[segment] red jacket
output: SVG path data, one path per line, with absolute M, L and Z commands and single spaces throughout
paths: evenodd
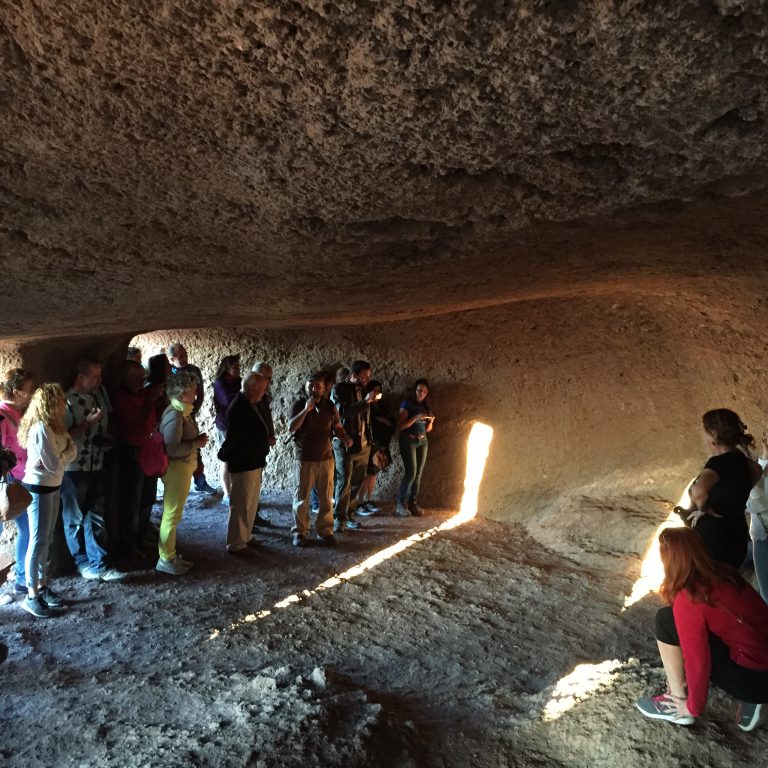
M 685 589 L 676 595 L 672 607 L 684 661 L 688 690 L 687 706 L 692 715 L 699 716 L 705 708 L 710 681 L 711 659 L 708 637 L 709 632 L 720 638 L 730 649 L 730 657 L 737 664 L 747 669 L 768 670 L 768 606 L 749 584 L 739 588 L 722 581 L 713 587 L 711 594 L 714 605 L 693 602 Z

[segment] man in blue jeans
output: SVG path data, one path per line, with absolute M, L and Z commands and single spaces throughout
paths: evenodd
M 355 517 L 355 508 L 358 492 L 365 477 L 372 441 L 370 404 L 381 397 L 381 393 L 372 391 L 363 397 L 363 389 L 371 377 L 371 366 L 367 361 L 359 360 L 352 363 L 348 380 L 337 383 L 332 389 L 331 400 L 338 410 L 345 434 L 351 439 L 351 444 L 334 435 L 333 442 L 336 476 L 334 495 L 334 533 L 361 528 L 361 524 Z
M 77 458 L 67 466 L 61 489 L 63 526 L 67 545 L 80 575 L 91 580 L 110 581 L 124 579 L 127 574 L 107 566 L 107 532 L 104 519 L 105 487 L 104 456 L 111 442 L 108 431 L 109 415 L 111 406 L 108 395 L 102 385 L 102 365 L 94 358 L 83 358 L 76 363 L 74 384 L 67 394 L 65 423 L 78 450 Z

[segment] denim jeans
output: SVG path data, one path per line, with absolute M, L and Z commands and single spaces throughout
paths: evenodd
M 24 511 L 20 516 L 15 519 L 17 530 L 17 535 L 15 545 L 15 559 L 16 557 L 15 570 L 16 582 L 19 586 L 26 584 L 26 566 L 25 562 L 30 540 L 28 511 Z
M 334 519 L 342 521 L 346 520 L 350 514 L 354 512 L 355 499 L 365 478 L 370 452 L 368 447 L 358 453 L 350 454 L 340 440 L 334 438 L 333 445 L 335 463 L 336 477 L 334 493 Z
M 60 491 L 58 487 L 54 492 L 41 494 L 32 492 L 32 502 L 27 510 L 29 537 L 29 543 L 25 557 L 26 584 L 28 588 L 37 589 L 41 585 L 46 583 L 49 551 L 52 540 L 59 511 L 60 497 Z
M 417 501 L 421 479 L 428 452 L 428 439 L 412 440 L 406 436 L 401 436 L 399 440 L 400 450 L 405 472 L 398 494 L 398 501 L 403 504 Z
M 105 487 L 103 471 L 86 472 L 78 471 L 66 471 L 61 489 L 62 503 L 62 512 L 65 538 L 70 552 L 78 569 L 89 567 L 97 572 L 106 569 L 107 535 L 104 518 Z

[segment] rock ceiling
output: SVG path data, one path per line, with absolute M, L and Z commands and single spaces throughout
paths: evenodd
M 768 11 L 762 2 L 593 2 L 411 1 L 310 1 L 6 0 L 0 8 L 0 253 L 3 269 L 0 336 L 14 338 L 209 325 L 277 326 L 397 317 L 605 286 L 658 285 L 712 267 L 726 270 L 743 260 L 764 264 L 767 142 Z

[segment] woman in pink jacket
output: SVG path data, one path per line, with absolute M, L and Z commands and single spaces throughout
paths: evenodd
M 16 464 L 10 472 L 15 482 L 21 482 L 25 471 L 27 452 L 19 443 L 17 433 L 19 424 L 34 391 L 33 374 L 21 368 L 14 368 L 7 372 L 2 383 L 2 400 L 0 400 L 0 445 L 14 453 L 16 458 Z M 15 545 L 15 574 L 14 593 L 22 595 L 27 595 L 25 568 L 25 561 L 29 540 L 29 524 L 26 510 L 15 520 L 17 527 L 17 535 Z

